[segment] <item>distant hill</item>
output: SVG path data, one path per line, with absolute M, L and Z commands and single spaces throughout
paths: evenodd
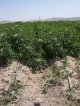
M 55 18 L 51 18 L 44 20 L 47 21 L 80 21 L 80 17 L 75 17 L 67 18 L 63 18 L 59 17 L 61 18 L 57 17 L 53 17 Z
M 0 24 L 11 23 L 11 21 L 3 20 L 5 21 L 0 21 Z
M 57 17 L 53 17 L 55 18 L 44 19 L 36 20 L 32 19 L 34 20 L 30 20 L 27 22 L 31 22 L 44 21 L 80 21 L 80 17 L 73 17 L 69 18 Z
M 69 18 L 57 17 L 53 17 L 55 18 L 43 19 L 39 19 L 41 20 L 36 19 L 25 21 L 7 21 L 9 20 L 0 21 L 0 24 L 10 23 L 19 22 L 24 22 L 22 23 L 28 22 L 32 22 L 43 21 L 41 22 L 46 21 L 80 21 L 80 17 L 73 17 Z

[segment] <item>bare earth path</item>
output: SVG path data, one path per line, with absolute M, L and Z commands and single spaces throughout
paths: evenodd
M 66 103 L 66 90 L 68 89 L 68 85 L 66 80 L 62 82 L 64 84 L 61 86 L 55 86 L 55 87 L 53 86 L 49 88 L 47 93 L 46 94 L 42 94 L 42 88 L 43 86 L 46 82 L 49 77 L 52 73 L 50 69 L 43 70 L 41 73 L 33 74 L 31 72 L 28 67 L 25 66 L 21 64 L 19 64 L 19 68 L 17 77 L 18 81 L 20 81 L 23 86 L 24 87 L 20 89 L 18 93 L 19 95 L 16 101 L 15 101 L 7 105 L 10 106 L 34 106 L 34 104 L 35 100 L 40 99 L 41 101 L 41 106 L 67 106 Z M 12 82 L 15 68 L 16 64 L 16 62 L 12 62 L 14 63 L 12 64 L 6 68 L 2 69 L 1 68 L 0 75 L 0 93 L 2 89 L 8 89 L 10 83 Z

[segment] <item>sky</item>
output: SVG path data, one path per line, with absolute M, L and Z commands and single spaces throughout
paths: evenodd
M 6 20 L 13 21 L 24 21 L 36 19 L 46 19 L 56 17 L 80 17 L 80 0 L 0 0 L 0 21 Z

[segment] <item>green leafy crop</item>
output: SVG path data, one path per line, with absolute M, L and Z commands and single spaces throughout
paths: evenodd
M 7 64 L 13 60 L 17 60 L 27 65 L 33 69 L 35 73 L 35 71 L 40 69 L 47 64 L 49 60 L 52 60 L 57 57 L 63 58 L 67 55 L 69 55 L 75 57 L 79 57 L 80 55 L 80 22 L 78 21 L 70 22 L 66 21 L 64 22 L 29 22 L 25 23 L 19 22 L 15 23 L 1 24 L 0 27 L 0 65 L 4 65 Z

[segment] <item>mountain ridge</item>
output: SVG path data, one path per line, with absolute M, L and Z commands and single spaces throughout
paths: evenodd
M 80 21 L 80 17 L 72 17 L 68 18 L 60 17 L 55 17 L 53 18 L 49 18 L 45 20 L 48 21 Z
M 44 21 L 80 21 L 80 17 L 72 17 L 68 18 L 60 17 L 52 17 L 54 18 L 41 19 L 34 19 L 26 21 L 12 21 L 6 20 L 0 21 L 0 24 L 12 23 L 17 22 L 31 22 Z

